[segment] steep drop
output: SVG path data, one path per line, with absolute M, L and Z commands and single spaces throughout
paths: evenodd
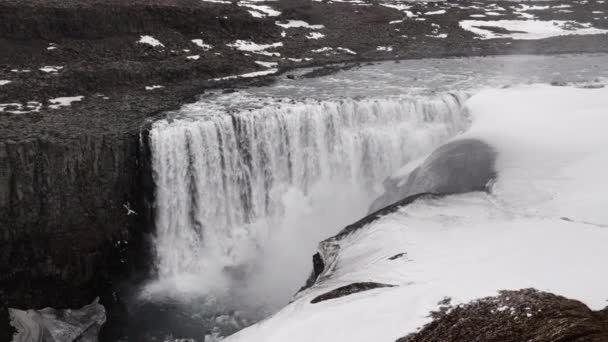
M 380 182 L 402 165 L 429 152 L 468 126 L 468 115 L 461 105 L 466 94 L 448 94 L 438 97 L 415 100 L 398 98 L 321 101 L 308 101 L 221 114 L 203 109 L 195 113 L 197 119 L 164 120 L 155 123 L 150 135 L 156 186 L 156 252 L 159 281 L 150 289 L 168 295 L 225 295 L 247 279 L 247 292 L 254 293 L 258 300 L 271 305 L 284 303 L 305 280 L 301 277 L 309 269 L 309 257 L 314 251 L 317 242 L 334 233 L 333 229 L 351 222 L 364 215 L 370 203 L 381 191 Z

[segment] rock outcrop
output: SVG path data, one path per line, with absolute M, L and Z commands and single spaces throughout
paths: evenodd
M 587 342 L 601 342 L 608 341 L 608 310 L 594 312 L 581 302 L 553 294 L 529 289 L 516 291 L 502 291 L 499 296 L 481 299 L 465 305 L 461 305 L 451 308 L 445 304 L 442 311 L 434 313 L 435 320 L 424 327 L 418 332 L 397 340 L 397 342 L 433 342 L 437 341 L 448 342 L 473 341 L 496 342 L 518 342 L 523 341 L 546 342 L 558 341 Z

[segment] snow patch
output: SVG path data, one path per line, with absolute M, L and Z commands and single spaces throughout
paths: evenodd
M 0 86 L 2 86 L 10 83 L 13 81 L 7 80 L 0 80 Z
M 307 39 L 320 39 L 325 37 L 325 35 L 321 33 L 317 32 L 310 32 L 312 33 L 308 33 L 306 36 Z
M 50 107 L 48 108 L 54 109 L 58 109 L 61 107 L 71 106 L 72 103 L 81 101 L 85 97 L 83 96 L 75 96 L 71 97 L 60 97 L 53 99 L 48 100 L 52 104 L 48 106 Z
M 145 44 L 154 47 L 164 47 L 164 43 L 163 45 L 160 41 L 153 37 L 149 35 L 141 35 L 140 38 L 141 39 L 136 42 L 139 44 Z
M 607 34 L 608 30 L 595 28 L 589 23 L 581 23 L 570 21 L 550 20 L 552 21 L 530 20 L 503 20 L 491 21 L 469 20 L 464 20 L 459 23 L 462 28 L 478 35 L 483 39 L 504 38 L 508 38 L 524 40 L 548 38 L 558 36 L 575 35 Z M 504 34 L 492 32 L 491 27 L 497 27 L 505 29 L 512 32 Z
M 45 66 L 41 68 L 38 69 L 46 73 L 55 73 L 64 68 L 62 67 L 64 66 Z
M 297 28 L 318 29 L 323 29 L 325 25 L 311 25 L 308 23 L 304 21 L 300 20 L 289 20 L 286 22 L 280 22 L 278 21 L 274 23 L 279 26 L 287 29 L 288 28 Z
M 234 79 L 243 78 L 252 78 L 256 77 L 269 75 L 274 74 L 278 72 L 278 69 L 274 68 L 262 71 L 258 71 L 239 75 L 228 76 L 219 78 L 212 79 L 212 81 L 217 81 Z
M 213 46 L 205 43 L 204 42 L 202 39 L 192 39 L 191 42 L 193 43 L 204 50 L 205 51 L 207 51 L 213 48 Z M 188 51 L 189 53 L 189 50 Z
M 164 88 L 164 86 L 160 85 L 153 85 L 149 86 L 147 86 L 146 85 L 145 90 L 148 91 Z

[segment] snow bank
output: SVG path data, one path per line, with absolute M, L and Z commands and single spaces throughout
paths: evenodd
M 300 293 L 293 302 L 272 317 L 230 337 L 225 341 L 293 341 L 393 341 L 410 333 L 430 321 L 429 312 L 438 308 L 440 300 L 449 297 L 457 304 L 496 294 L 501 289 L 537 288 L 582 301 L 593 309 L 604 308 L 608 295 L 608 275 L 605 271 L 605 262 L 608 258 L 608 215 L 605 208 L 608 185 L 603 175 L 608 166 L 608 136 L 604 133 L 608 124 L 608 89 L 583 89 L 534 85 L 483 91 L 466 102 L 474 118 L 472 128 L 461 137 L 481 139 L 495 147 L 499 156 L 497 167 L 499 174 L 491 194 L 473 193 L 436 199 L 422 199 L 368 224 L 339 240 L 330 239 L 320 244 L 326 255 L 334 253 L 335 259 L 326 259 L 325 271 L 313 287 Z M 312 299 L 331 290 L 357 282 L 374 282 L 396 286 L 375 289 L 313 304 Z

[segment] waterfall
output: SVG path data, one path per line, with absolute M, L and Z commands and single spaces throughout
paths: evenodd
M 330 101 L 305 101 L 286 104 L 279 103 L 256 109 L 224 114 L 197 112 L 197 119 L 160 120 L 153 125 L 150 136 L 156 192 L 156 262 L 160 278 L 200 275 L 195 287 L 202 292 L 223 274 L 241 279 L 256 267 L 254 274 L 296 286 L 303 284 L 303 279 L 289 280 L 276 273 L 290 273 L 288 269 L 295 268 L 294 275 L 305 276 L 317 242 L 333 234 L 343 226 L 363 216 L 372 200 L 381 190 L 381 182 L 394 171 L 412 159 L 420 157 L 468 126 L 468 117 L 462 105 L 466 94 L 455 93 L 424 99 L 392 98 L 349 99 Z M 297 287 L 284 290 L 292 293 Z

